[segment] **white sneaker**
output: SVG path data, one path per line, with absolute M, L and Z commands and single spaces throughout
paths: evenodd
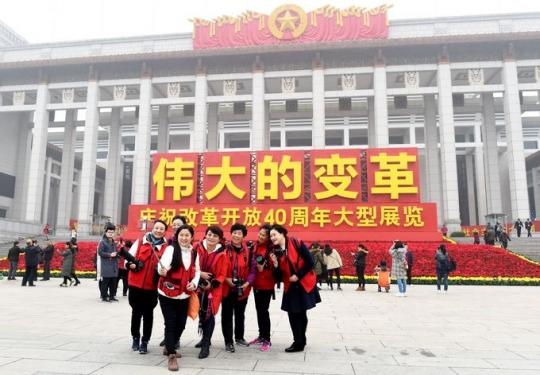
M 407 294 L 406 293 L 402 293 L 402 297 L 407 297 Z
M 401 297 L 401 293 L 397 292 L 399 293 L 395 293 L 396 298 L 397 297 Z
M 445 289 L 444 294 L 447 294 L 449 292 L 446 290 Z
M 440 294 L 443 292 L 441 290 L 437 290 L 437 293 Z

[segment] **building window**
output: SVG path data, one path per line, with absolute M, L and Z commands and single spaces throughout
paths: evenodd
M 349 145 L 354 146 L 361 146 L 368 145 L 368 140 L 367 129 L 350 129 L 349 132 Z
M 340 129 L 333 129 L 331 130 L 326 130 L 325 133 L 325 145 L 328 146 L 343 146 L 344 144 L 344 130 Z
M 0 218 L 6 218 L 7 216 L 7 209 L 5 208 L 0 208 Z
M 172 150 L 189 150 L 190 148 L 190 135 L 188 134 L 171 134 L 169 138 L 169 149 Z
M 307 147 L 312 146 L 312 133 L 309 129 L 304 131 L 286 131 L 286 147 Z
M 273 147 L 277 148 L 281 147 L 281 132 L 277 131 L 272 131 L 270 135 L 270 147 L 275 148 Z
M 401 135 L 397 136 L 389 136 L 389 144 L 404 144 L 404 137 Z
M 233 149 L 250 148 L 250 132 L 244 133 L 225 133 L 223 140 L 224 141 L 223 148 L 226 149 Z
M 538 141 L 524 141 L 524 149 L 529 149 L 531 150 L 538 149 Z

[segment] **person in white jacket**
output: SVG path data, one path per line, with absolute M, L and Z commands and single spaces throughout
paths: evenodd
M 326 244 L 324 250 L 324 260 L 326 264 L 328 272 L 328 276 L 327 283 L 330 287 L 331 290 L 333 290 L 333 276 L 335 273 L 337 280 L 337 286 L 338 284 L 337 290 L 342 290 L 341 285 L 341 281 L 340 270 L 343 265 L 342 260 L 337 250 L 330 247 L 330 245 Z

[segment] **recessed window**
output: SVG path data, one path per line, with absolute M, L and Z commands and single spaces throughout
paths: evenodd
M 304 131 L 290 131 L 286 132 L 286 147 L 305 147 L 312 146 L 312 132 L 308 130 Z

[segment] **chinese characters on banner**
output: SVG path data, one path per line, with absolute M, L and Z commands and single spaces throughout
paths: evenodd
M 207 226 L 215 224 L 227 227 L 236 222 L 244 223 L 249 227 L 257 227 L 264 223 L 285 225 L 294 230 L 317 233 L 348 232 L 435 232 L 437 231 L 436 208 L 434 204 L 420 202 L 417 149 L 413 148 L 394 148 L 390 149 L 356 149 L 293 151 L 227 152 L 171 154 L 154 154 L 153 159 L 150 205 L 131 205 L 129 213 L 129 230 L 141 229 L 141 223 L 159 219 L 169 222 L 176 215 L 185 215 L 198 231 Z

